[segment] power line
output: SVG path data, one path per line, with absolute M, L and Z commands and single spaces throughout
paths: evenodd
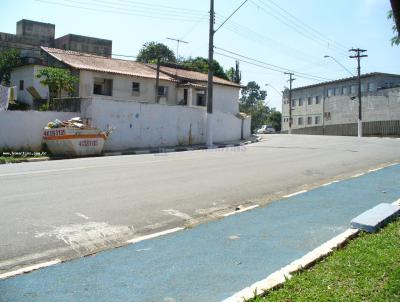
M 214 29 L 214 33 L 215 33 L 231 18 L 245 3 L 249 0 L 245 0 L 242 4 L 229 15 L 219 26 L 215 31 Z
M 297 27 L 287 21 L 283 20 L 283 19 L 267 9 L 269 7 L 263 2 L 259 2 L 262 4 L 260 5 L 252 0 L 250 0 L 253 4 L 266 14 L 271 16 L 278 20 L 280 22 L 306 38 L 322 46 L 327 47 L 326 43 L 327 44 L 329 45 L 329 43 L 314 36 L 308 32 L 305 32 L 303 28 L 299 27 Z M 344 51 L 330 48 L 331 49 L 343 55 L 346 55 Z M 258 0 L 256 1 L 260 1 L 262 0 Z
M 295 72 L 297 76 L 298 75 L 302 75 L 306 76 L 311 77 L 322 80 L 331 80 L 323 77 L 317 76 L 316 76 L 301 72 L 297 72 L 288 68 L 283 67 L 273 64 L 262 61 L 246 56 L 240 54 L 232 51 L 217 47 L 215 47 L 215 48 L 234 55 L 259 63 L 270 66 L 274 68 L 281 69 L 281 70 L 286 72 L 288 71 Z
M 162 19 L 174 21 L 191 22 L 193 21 L 192 17 L 182 14 L 182 16 L 170 15 L 166 14 L 160 15 L 155 15 L 154 12 L 149 11 L 148 14 L 141 13 L 127 12 L 126 9 L 120 8 L 114 8 L 113 10 L 107 9 L 95 8 L 99 5 L 91 6 L 83 3 L 79 3 L 86 6 L 80 6 L 68 4 L 67 3 L 44 0 L 34 0 L 36 1 L 48 4 L 80 9 L 89 11 L 94 12 L 94 11 L 99 12 L 111 14 L 126 15 L 130 15 L 142 17 L 158 19 Z M 77 0 L 73 2 L 78 2 Z
M 298 18 L 282 7 L 280 6 L 272 0 L 269 0 L 270 3 L 277 7 L 299 23 L 303 25 L 310 30 L 323 38 L 328 41 L 330 41 L 338 46 L 344 50 L 347 50 L 347 47 L 327 37 L 316 29 L 312 27 Z M 259 0 L 261 1 L 263 0 Z

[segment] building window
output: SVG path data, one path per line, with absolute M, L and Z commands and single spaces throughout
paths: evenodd
M 340 95 L 340 88 L 335 88 L 334 91 L 334 95 L 336 96 Z
M 307 101 L 308 99 L 308 105 L 312 105 L 312 98 L 310 97 L 308 97 Z
M 329 88 L 327 91 L 327 96 L 329 97 L 333 96 L 334 92 L 333 88 Z
M 356 92 L 357 86 L 355 85 L 351 85 L 350 89 L 350 93 L 353 94 L 357 93 Z
M 139 96 L 140 94 L 140 83 L 136 82 L 132 82 L 132 95 L 135 96 Z
M 320 96 L 315 96 L 315 104 L 320 104 Z
M 368 92 L 372 92 L 377 90 L 377 86 L 376 83 L 368 83 Z
M 24 80 L 20 80 L 19 83 L 19 89 L 20 91 L 24 90 Z
M 158 95 L 159 97 L 163 97 L 168 98 L 168 86 L 159 86 L 158 89 Z
M 303 125 L 303 117 L 298 117 L 298 125 Z
M 342 95 L 348 95 L 348 87 L 342 87 Z
M 307 124 L 310 125 L 312 124 L 312 117 L 307 117 Z
M 296 101 L 294 98 L 292 101 L 292 107 L 295 107 L 296 105 Z
M 315 116 L 315 123 L 316 125 L 320 124 L 320 116 Z
M 298 100 L 299 106 L 303 106 L 303 98 L 299 98 L 299 102 Z
M 109 79 L 99 78 L 94 78 L 93 94 L 97 95 L 112 96 L 113 80 Z
M 204 92 L 198 92 L 196 98 L 196 102 L 197 106 L 206 106 L 206 96 Z

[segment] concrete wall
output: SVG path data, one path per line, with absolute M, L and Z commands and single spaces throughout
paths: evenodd
M 41 150 L 42 138 L 42 129 L 46 126 L 48 122 L 56 119 L 65 120 L 79 115 L 79 113 L 53 112 L 23 111 L 0 111 L 0 149 L 9 148 L 14 150 L 39 151 Z
M 18 102 L 21 102 L 32 106 L 33 101 L 32 97 L 26 89 L 31 86 L 35 88 L 38 91 L 42 98 L 47 99 L 49 94 L 48 87 L 40 83 L 41 79 L 37 78 L 36 75 L 40 69 L 44 69 L 44 66 L 34 65 L 27 65 L 18 67 L 13 70 L 11 74 L 11 78 L 10 82 L 11 86 L 17 86 L 17 93 L 18 91 L 17 98 Z M 24 89 L 20 91 L 20 80 L 24 80 Z
M 170 106 L 166 105 L 141 103 L 123 100 L 121 101 L 112 101 L 105 99 L 96 98 L 91 100 L 83 101 L 81 108 L 83 117 L 91 118 L 93 126 L 105 130 L 109 128 L 114 128 L 113 132 L 106 143 L 105 150 L 110 151 L 117 151 L 136 148 L 171 146 L 197 144 L 201 144 L 205 142 L 206 111 L 201 108 L 196 108 L 181 106 Z M 236 140 L 241 138 L 241 127 L 242 121 L 233 114 L 220 112 L 216 111 L 213 115 L 213 136 L 214 142 L 226 142 L 232 140 Z M 244 121 L 244 132 L 246 138 L 250 135 L 250 117 Z
M 213 96 L 214 102 L 213 101 L 214 106 L 214 110 L 218 111 L 231 113 L 236 114 L 239 110 L 239 102 L 238 104 L 239 97 L 239 93 L 240 89 L 234 87 L 214 84 Z

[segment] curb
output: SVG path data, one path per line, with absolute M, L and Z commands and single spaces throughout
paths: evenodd
M 293 274 L 297 272 L 310 267 L 320 260 L 331 254 L 334 250 L 343 246 L 351 239 L 357 236 L 360 230 L 351 228 L 347 229 L 347 230 L 321 245 L 305 255 L 271 274 L 266 278 L 251 285 L 236 293 L 232 296 L 222 301 L 223 302 L 242 302 L 248 300 L 280 286 L 286 282 L 286 280 L 291 279 Z

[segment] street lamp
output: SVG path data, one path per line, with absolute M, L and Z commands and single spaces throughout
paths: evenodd
M 333 60 L 347 72 L 352 76 L 354 77 L 355 75 L 347 68 L 337 60 L 333 57 L 328 55 L 324 55 L 324 58 L 331 58 Z

